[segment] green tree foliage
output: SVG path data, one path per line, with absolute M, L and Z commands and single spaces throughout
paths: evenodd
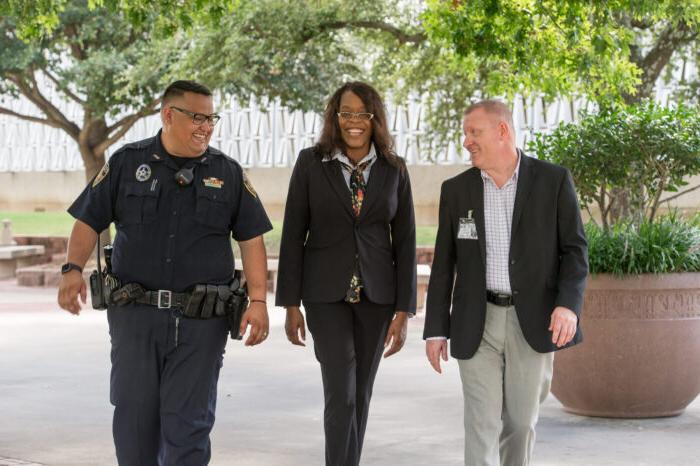
M 152 40 L 147 33 L 133 26 L 118 14 L 101 8 L 89 9 L 86 2 L 74 1 L 66 5 L 57 17 L 58 21 L 49 34 L 28 42 L 21 40 L 14 18 L 7 16 L 0 19 L 0 93 L 12 96 L 22 95 L 34 105 L 40 114 L 22 114 L 0 105 L 0 113 L 58 128 L 66 132 L 78 145 L 86 170 L 86 176 L 90 179 L 104 163 L 106 149 L 119 139 L 141 118 L 157 111 L 162 84 L 162 76 L 167 73 L 173 57 L 179 52 L 169 42 Z M 82 114 L 77 118 L 62 111 L 60 102 L 48 92 L 46 87 L 38 84 L 43 81 L 51 83 L 61 100 L 73 102 L 82 108 Z M 138 74 L 128 73 L 132 67 L 139 67 L 143 71 Z
M 444 44 L 458 55 L 470 58 L 481 65 L 480 72 L 484 74 L 485 92 L 495 94 L 542 92 L 549 96 L 578 94 L 588 96 L 598 101 L 621 100 L 627 103 L 637 102 L 652 95 L 654 85 L 674 54 L 690 44 L 697 43 L 698 35 L 697 23 L 700 18 L 700 3 L 696 0 L 679 2 L 674 0 L 615 0 L 599 1 L 577 0 L 475 0 L 463 1 L 429 0 L 430 7 L 424 16 L 425 27 L 431 40 Z
M 3 31 L 3 62 L 0 66 L 0 92 L 24 95 L 37 105 L 48 118 L 35 118 L 0 109 L 4 113 L 62 128 L 78 141 L 92 141 L 89 146 L 80 146 L 90 177 L 101 164 L 91 162 L 92 158 L 100 159 L 115 138 L 93 132 L 112 128 L 107 122 L 108 117 L 131 110 L 134 117 L 126 121 L 131 124 L 157 107 L 157 93 L 169 80 L 185 77 L 199 80 L 214 88 L 246 100 L 250 97 L 277 98 L 292 109 L 321 110 L 331 91 L 347 79 L 365 79 L 389 90 L 391 84 L 372 74 L 373 57 L 381 56 L 386 40 L 394 41 L 393 46 L 425 41 L 418 28 L 402 20 L 395 24 L 386 21 L 385 10 L 400 18 L 406 11 L 394 0 L 344 2 L 339 0 L 290 2 L 279 0 L 122 2 L 109 0 L 68 0 L 61 2 L 16 2 L 4 4 Z M 98 119 L 99 123 L 85 128 L 54 111 L 59 105 L 31 96 L 41 91 L 32 87 L 39 72 L 49 76 L 66 98 L 81 103 L 87 115 Z M 92 137 L 79 137 L 83 129 L 92 129 Z M 405 14 L 406 18 L 415 20 L 416 15 Z M 94 158 L 89 152 L 98 148 Z M 20 81 L 28 81 L 30 85 L 20 85 Z
M 88 0 L 93 10 L 118 12 L 121 23 L 141 32 L 147 41 L 160 41 L 172 55 L 167 70 L 162 70 L 162 52 L 145 54 L 121 73 L 130 80 L 155 68 L 169 76 L 192 76 L 236 96 L 278 98 L 292 109 L 319 110 L 332 89 L 345 79 L 364 79 L 400 101 L 411 95 L 423 95 L 428 100 L 422 117 L 430 126 L 431 145 L 458 139 L 462 108 L 473 98 L 542 93 L 548 98 L 585 95 L 599 103 L 622 102 L 630 104 L 652 95 L 654 84 L 681 54 L 693 59 L 698 48 L 699 0 L 595 0 L 428 0 L 424 3 L 405 0 L 182 0 Z M 17 37 L 30 38 L 30 44 L 56 34 L 63 14 L 76 0 L 5 1 L 0 11 L 11 12 L 17 25 Z M 686 95 L 697 95 L 697 82 L 682 82 Z

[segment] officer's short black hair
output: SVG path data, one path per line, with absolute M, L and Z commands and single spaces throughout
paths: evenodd
M 211 90 L 207 87 L 194 81 L 188 80 L 179 80 L 170 84 L 163 93 L 162 100 L 162 104 L 175 97 L 183 96 L 185 92 L 191 92 L 207 96 L 212 96 Z

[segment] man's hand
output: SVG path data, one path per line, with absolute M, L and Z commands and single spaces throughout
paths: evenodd
M 239 335 L 244 335 L 249 324 L 252 327 L 249 335 L 245 342 L 245 346 L 253 346 L 259 344 L 267 338 L 269 330 L 269 321 L 267 309 L 265 303 L 257 301 L 251 303 L 243 315 L 241 320 L 241 324 L 239 330 Z
M 552 341 L 557 347 L 561 347 L 569 343 L 575 335 L 577 327 L 577 317 L 575 313 L 569 309 L 562 306 L 557 306 L 552 313 L 550 324 L 548 330 L 552 332 Z
M 429 361 L 431 365 L 437 373 L 441 373 L 440 358 L 441 356 L 444 361 L 448 361 L 447 344 L 447 339 L 434 339 L 432 340 L 426 340 L 426 354 Z
M 62 275 L 58 291 L 58 303 L 61 308 L 78 316 L 82 308 L 78 300 L 78 295 L 84 305 L 86 302 L 87 288 L 86 283 L 81 274 L 78 270 L 72 270 Z
M 299 306 L 287 306 L 287 313 L 285 323 L 285 330 L 288 340 L 294 345 L 305 346 L 305 322 L 304 317 L 300 310 Z
M 385 348 L 390 345 L 389 349 L 385 352 L 383 357 L 386 358 L 396 353 L 402 349 L 406 340 L 407 332 L 407 325 L 408 317 L 407 312 L 396 311 L 393 319 L 390 324 L 384 344 Z
M 89 257 L 94 250 L 97 239 L 97 233 L 88 224 L 76 219 L 68 243 L 66 262 L 76 264 L 84 268 Z M 75 315 L 79 314 L 81 310 L 81 306 L 78 300 L 79 295 L 84 305 L 86 303 L 87 291 L 87 287 L 80 271 L 72 270 L 61 276 L 58 293 L 58 303 L 61 308 Z

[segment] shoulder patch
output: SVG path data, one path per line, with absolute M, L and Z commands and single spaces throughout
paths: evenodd
M 210 146 L 207 147 L 207 152 L 211 155 L 215 155 L 229 157 L 221 151 L 214 147 Z
M 155 137 L 151 137 L 142 140 L 129 143 L 125 144 L 122 148 L 127 150 L 131 149 L 140 150 L 145 148 L 156 143 Z
M 251 183 L 245 171 L 243 170 L 242 169 L 242 174 L 243 182 L 244 186 L 249 193 L 257 200 L 258 196 Z
M 93 188 L 97 186 L 100 182 L 106 178 L 109 172 L 109 164 L 107 161 L 100 171 L 93 180 L 92 185 Z

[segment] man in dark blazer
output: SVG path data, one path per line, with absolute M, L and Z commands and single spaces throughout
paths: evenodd
M 439 213 L 439 226 L 428 292 L 424 335 L 428 359 L 437 372 L 441 372 L 440 357 L 447 361 L 447 338 L 451 339 L 451 355 L 458 360 L 465 401 L 465 465 L 526 465 L 531 457 L 539 406 L 548 393 L 551 379 L 553 351 L 571 346 L 582 340 L 578 323 L 588 269 L 587 246 L 575 191 L 569 171 L 561 167 L 529 157 L 516 147 L 511 111 L 504 103 L 488 100 L 471 105 L 464 113 L 464 148 L 470 151 L 473 168 L 442 183 Z

